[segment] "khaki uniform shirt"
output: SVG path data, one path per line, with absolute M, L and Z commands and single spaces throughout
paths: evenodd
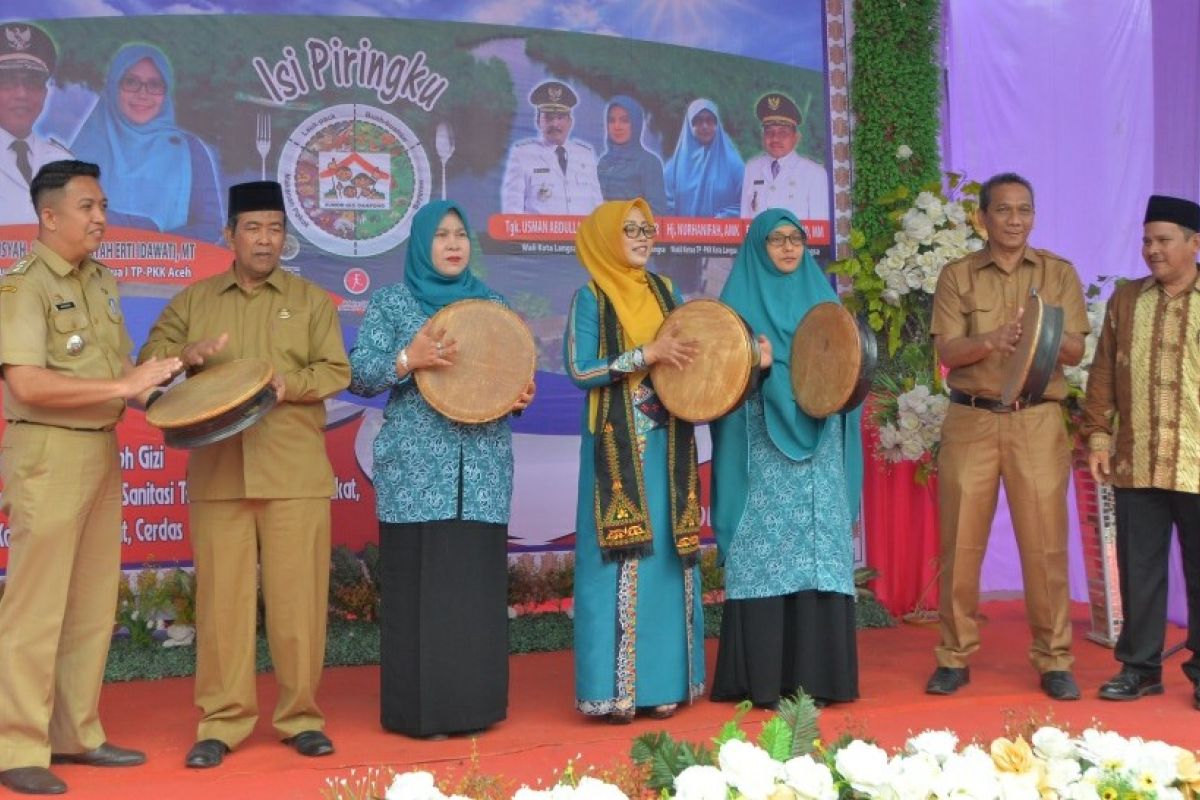
M 69 376 L 87 379 L 117 379 L 123 374 L 133 347 L 123 322 L 116 279 L 104 265 L 87 257 L 77 269 L 39 241 L 34 242 L 31 252 L 19 261 L 0 281 L 0 364 L 42 367 Z M 3 388 L 4 416 L 11 422 L 28 422 L 78 429 L 111 429 L 122 416 L 126 402 L 120 398 L 80 408 L 57 409 L 25 405 L 15 399 L 6 381 Z
M 334 491 L 334 477 L 324 444 L 325 398 L 347 387 L 351 373 L 335 308 L 323 288 L 277 267 L 262 286 L 249 293 L 239 286 L 232 270 L 193 284 L 173 298 L 154 325 L 138 358 L 180 356 L 185 345 L 229 333 L 227 346 L 205 363 L 209 367 L 235 359 L 253 357 L 268 359 L 286 382 L 285 400 L 249 429 L 223 441 L 196 449 L 191 454 L 188 467 L 189 497 L 199 500 L 305 498 L 330 497 Z
M 1027 246 L 1021 262 L 1011 273 L 1007 273 L 995 263 L 987 247 L 945 266 L 939 278 L 934 296 L 931 333 L 947 340 L 988 333 L 1014 319 L 1019 308 L 1024 307 L 1032 288 L 1049 304 L 1062 307 L 1064 314 L 1063 333 L 1087 334 L 1090 329 L 1081 283 L 1072 264 L 1049 251 Z M 979 397 L 999 399 L 1009 356 L 994 350 L 980 361 L 950 370 L 946 382 L 951 388 Z M 1044 399 L 1060 401 L 1067 397 L 1067 386 L 1061 366 L 1056 367 L 1043 395 Z
M 1097 349 L 1089 373 L 1082 431 L 1088 438 L 1089 450 L 1109 451 L 1115 429 L 1116 451 L 1111 467 L 1113 485 L 1123 488 L 1154 488 L 1200 494 L 1200 281 L 1171 298 L 1152 276 L 1119 285 L 1110 300 Z

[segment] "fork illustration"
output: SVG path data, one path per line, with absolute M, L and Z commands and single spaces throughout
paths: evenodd
M 261 171 L 261 179 L 266 181 L 266 158 L 270 150 L 271 144 L 271 126 L 269 114 L 263 113 L 257 114 L 256 133 L 256 149 L 260 156 L 262 164 Z

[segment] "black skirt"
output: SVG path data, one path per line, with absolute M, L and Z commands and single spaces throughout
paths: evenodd
M 416 737 L 471 732 L 490 726 L 506 718 L 508 685 L 507 529 L 505 525 L 456 520 L 424 523 L 380 524 L 381 642 L 381 720 L 383 728 Z
M 718 653 L 711 697 L 717 701 L 739 701 L 746 699 L 759 706 L 772 706 L 782 698 L 792 696 L 801 688 L 813 698 L 827 702 L 844 702 L 858 699 L 858 689 L 855 602 L 853 597 L 833 592 L 801 591 L 789 595 L 756 599 L 726 600 L 724 604 Z

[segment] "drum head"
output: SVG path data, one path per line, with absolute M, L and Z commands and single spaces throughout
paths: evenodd
M 1000 401 L 1008 406 L 1020 399 L 1030 402 L 1039 402 L 1057 365 L 1063 326 L 1063 313 L 1062 308 L 1045 303 L 1041 297 L 1035 294 L 1028 299 L 1022 318 L 1022 333 L 1015 350 L 1006 363 Z
M 732 308 L 716 300 L 696 299 L 679 306 L 669 314 L 660 329 L 660 334 L 671 327 L 679 329 L 684 339 L 693 339 L 699 342 L 699 352 L 693 361 L 680 369 L 660 362 L 650 367 L 650 374 L 656 393 L 666 408 L 676 417 L 696 423 L 707 422 L 724 415 L 740 405 L 750 388 L 752 376 L 757 369 L 759 357 L 758 349 L 748 325 Z
M 506 415 L 534 377 L 536 366 L 536 345 L 530 330 L 516 313 L 497 302 L 481 299 L 470 299 L 448 304 L 431 317 L 432 329 L 446 328 L 447 338 L 457 341 L 458 353 L 453 366 L 418 370 L 414 376 L 418 389 L 430 406 L 449 419 L 464 423 L 475 424 L 496 420 Z
M 861 403 L 869 389 L 876 361 L 876 346 L 874 334 L 837 302 L 823 302 L 812 307 L 798 325 L 792 339 L 790 370 L 793 392 L 797 403 L 806 414 L 815 418 L 822 418 L 851 409 Z
M 165 442 L 172 447 L 191 448 L 213 443 L 234 435 L 253 425 L 276 404 L 275 392 L 269 385 L 273 370 L 269 360 L 252 358 L 233 360 L 216 365 L 182 381 L 169 389 L 147 410 L 146 419 L 150 424 L 163 430 Z

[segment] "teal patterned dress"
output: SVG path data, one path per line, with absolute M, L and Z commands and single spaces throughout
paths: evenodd
M 725 555 L 726 597 L 735 600 L 772 597 L 813 590 L 853 596 L 853 550 L 850 519 L 842 470 L 842 418 L 836 415 L 829 420 L 811 459 L 799 462 L 789 459 L 771 442 L 766 427 L 761 393 L 756 390 L 746 402 L 747 451 L 754 469 L 748 470 L 749 482 L 744 511 Z
M 466 269 L 453 275 L 439 273 L 431 256 L 434 238 L 450 234 L 443 220 L 453 211 L 469 235 L 464 211 L 453 202 L 434 200 L 415 214 L 405 262 L 404 282 L 373 293 L 351 355 L 351 392 L 368 397 L 388 392 L 383 423 L 373 443 L 373 480 L 380 523 L 380 719 L 384 729 L 421 737 L 481 730 L 506 718 L 508 685 L 507 534 L 513 474 L 510 424 L 506 418 L 478 425 L 465 425 L 442 416 L 423 399 L 410 372 L 400 377 L 395 363 L 433 313 L 451 303 L 468 298 L 504 302 Z
M 589 429 L 587 402 L 582 415 L 577 514 L 574 609 L 575 684 L 577 708 L 587 714 L 633 713 L 634 709 L 689 701 L 703 694 L 705 682 L 702 609 L 698 566 L 684 570 L 672 537 L 668 499 L 667 428 L 653 419 L 657 398 L 647 378 L 634 391 L 635 425 L 653 536 L 653 556 L 616 563 L 603 563 L 598 542 L 593 506 L 595 437 Z M 597 299 L 590 285 L 577 291 L 570 312 L 564 346 L 568 374 L 577 386 L 586 390 L 604 386 L 645 368 L 639 348 L 608 360 L 599 360 L 599 325 Z
M 769 707 L 800 689 L 824 701 L 849 701 L 858 696 L 852 526 L 858 505 L 862 466 L 859 410 L 818 419 L 808 416 L 797 404 L 790 376 L 791 344 L 800 320 L 816 305 L 839 300 L 807 247 L 790 241 L 775 246 L 782 269 L 771 255 L 768 237 L 804 235 L 800 222 L 786 210 L 768 209 L 754 218 L 720 298 L 745 318 L 753 331 L 772 342 L 772 366 L 744 405 L 712 424 L 713 446 L 712 521 L 725 569 L 726 595 L 712 696 L 714 700 L 749 700 Z

